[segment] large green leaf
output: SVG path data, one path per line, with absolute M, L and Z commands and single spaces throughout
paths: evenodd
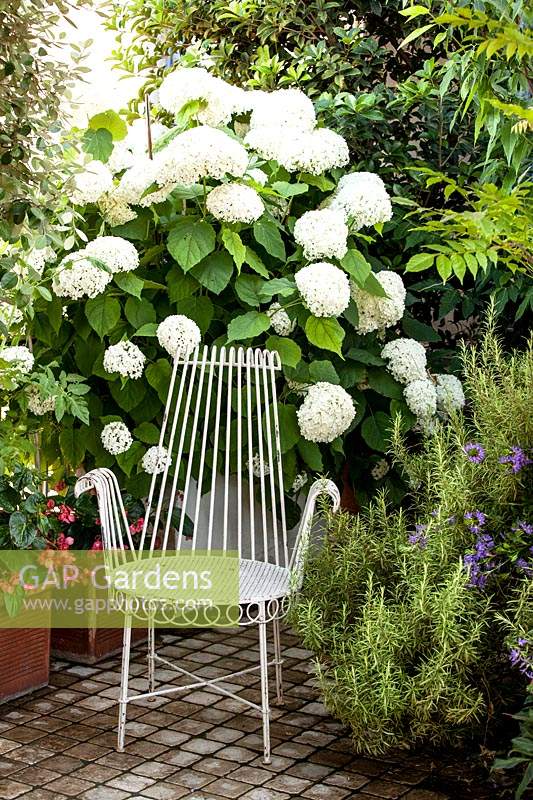
M 363 288 L 367 279 L 371 272 L 371 266 L 364 256 L 357 249 L 349 249 L 348 251 L 341 261 L 341 265 L 349 274 L 357 284 L 359 286 Z
M 130 272 L 122 272 L 114 275 L 114 281 L 123 291 L 140 299 L 144 285 L 144 281 Z
M 143 422 L 133 430 L 133 435 L 141 441 L 150 445 L 158 444 L 160 436 L 160 431 L 154 424 L 147 422 Z
M 297 417 L 296 409 L 295 405 L 278 403 L 278 412 L 282 453 L 289 451 L 301 438 Z
M 118 114 L 112 110 L 108 110 L 97 114 L 90 118 L 89 123 L 89 128 L 94 130 L 103 129 L 109 131 L 114 141 L 118 141 L 124 139 L 127 134 L 127 128 L 126 124 Z
M 275 278 L 264 283 L 261 289 L 261 299 L 266 302 L 272 299 L 275 295 L 288 296 L 294 293 L 296 288 L 295 280 L 283 277 L 281 278 Z
M 302 458 L 308 467 L 313 471 L 319 473 L 323 471 L 323 462 L 321 452 L 318 444 L 309 441 L 301 437 L 297 444 L 297 448 Z
M 239 272 L 246 258 L 246 248 L 239 234 L 235 231 L 227 227 L 223 227 L 221 237 L 224 245 L 226 249 L 232 257 Z
M 145 373 L 147 381 L 156 391 L 162 403 L 166 401 L 172 371 L 172 367 L 167 359 L 159 359 L 154 363 L 150 364 L 146 369 Z
M 119 321 L 121 311 L 119 301 L 115 298 L 104 295 L 98 295 L 97 297 L 88 300 L 85 305 L 85 314 L 90 325 L 101 338 L 112 331 Z
M 334 384 L 339 384 L 339 377 L 332 363 L 327 360 L 314 360 L 309 366 L 309 374 L 312 381 L 317 382 L 326 382 Z
M 186 274 L 178 267 L 171 269 L 167 274 L 166 281 L 167 282 L 169 299 L 171 303 L 176 303 L 183 299 L 190 297 L 199 287 L 198 283 L 191 273 Z
M 80 430 L 69 427 L 63 427 L 59 435 L 59 442 L 62 454 L 65 460 L 70 467 L 77 469 L 82 463 L 86 450 L 84 437 L 80 435 Z
M 113 150 L 113 141 L 111 133 L 107 130 L 103 128 L 96 129 L 98 130 L 89 129 L 85 131 L 82 140 L 82 147 L 84 151 L 88 153 L 96 160 L 107 162 Z
M 129 297 L 126 302 L 125 307 L 125 316 L 129 323 L 137 330 L 147 324 L 156 322 L 156 312 L 154 306 L 146 299 L 138 299 L 133 297 Z
M 409 315 L 405 315 L 402 321 L 402 327 L 405 334 L 409 337 L 421 342 L 440 342 L 441 338 L 437 331 L 435 331 L 433 327 L 414 319 L 414 318 Z
M 203 296 L 194 296 L 182 300 L 176 303 L 176 313 L 185 315 L 196 322 L 204 336 L 207 333 L 214 315 L 214 307 L 212 302 L 209 297 Z
M 39 532 L 33 522 L 32 517 L 27 515 L 20 511 L 15 511 L 10 515 L 9 522 L 9 532 L 14 545 L 18 549 L 28 549 L 35 541 L 39 537 Z
M 110 388 L 111 394 L 117 405 L 125 411 L 130 412 L 143 401 L 147 391 L 145 382 L 139 379 L 137 380 L 127 380 L 123 387 L 120 381 L 114 381 L 110 383 Z
M 269 278 L 269 274 L 268 270 L 261 259 L 251 248 L 247 246 L 244 260 L 246 264 L 248 264 L 252 270 L 260 275 L 265 278 Z
M 270 319 L 267 314 L 256 311 L 250 311 L 238 317 L 231 321 L 228 327 L 228 342 L 254 338 L 267 330 L 270 326 Z
M 436 254 L 432 253 L 418 253 L 410 258 L 405 268 L 405 272 L 416 272 L 423 271 L 431 267 L 433 264 Z
M 193 217 L 183 217 L 175 222 L 168 235 L 167 248 L 172 256 L 186 272 L 197 264 L 215 249 L 216 237 L 214 228 L 208 223 Z
M 378 366 L 383 366 L 386 362 L 379 356 L 370 352 L 370 351 L 360 348 L 351 348 L 347 354 L 347 358 L 364 364 Z
M 233 271 L 233 261 L 230 255 L 226 252 L 218 252 L 210 255 L 204 259 L 191 270 L 191 275 L 204 287 L 216 294 L 221 293 L 227 286 L 231 278 Z
M 291 367 L 296 367 L 301 360 L 302 356 L 301 349 L 298 344 L 287 337 L 276 336 L 272 335 L 266 340 L 266 346 L 267 350 L 278 351 L 282 364 Z
M 403 390 L 401 385 L 383 368 L 372 367 L 368 369 L 367 379 L 371 388 L 378 393 L 384 396 L 398 400 L 403 399 Z
M 310 343 L 320 348 L 332 351 L 342 356 L 342 343 L 345 335 L 343 329 L 336 319 L 332 318 L 320 318 L 310 315 L 305 324 L 305 329 L 306 335 Z
M 388 448 L 389 444 L 391 421 L 390 417 L 384 412 L 378 411 L 367 417 L 363 422 L 361 428 L 362 437 L 371 449 L 382 452 L 386 452 Z
M 253 229 L 254 236 L 256 240 L 270 255 L 279 260 L 284 261 L 286 257 L 285 247 L 279 230 L 275 223 L 264 219 L 260 219 L 254 224 Z
M 126 475 L 130 476 L 133 468 L 139 463 L 145 451 L 144 446 L 139 442 L 133 442 L 129 449 L 125 452 L 116 456 L 117 463 Z
M 240 300 L 250 306 L 258 306 L 264 301 L 262 293 L 265 282 L 261 277 L 253 275 L 243 274 L 235 280 L 235 290 Z

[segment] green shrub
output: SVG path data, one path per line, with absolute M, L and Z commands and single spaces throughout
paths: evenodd
M 291 614 L 304 642 L 316 655 L 317 676 L 327 705 L 351 730 L 356 750 L 380 753 L 392 746 L 456 741 L 474 731 L 498 705 L 502 673 L 533 676 L 533 630 L 530 484 L 533 434 L 532 397 L 533 349 L 505 356 L 490 326 L 480 347 L 463 350 L 463 362 L 470 405 L 467 414 L 457 414 L 448 428 L 438 427 L 418 452 L 412 452 L 396 424 L 393 453 L 412 486 L 412 507 L 392 512 L 382 496 L 357 517 L 344 514 L 330 518 L 324 547 L 311 555 L 303 591 Z

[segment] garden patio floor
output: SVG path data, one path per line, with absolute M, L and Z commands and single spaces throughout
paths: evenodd
M 450 795 L 423 788 L 424 782 L 444 765 L 434 765 L 430 757 L 405 754 L 373 759 L 355 756 L 344 728 L 329 716 L 317 699 L 308 652 L 299 647 L 296 638 L 287 632 L 284 636 L 286 706 L 272 708 L 272 765 L 262 765 L 261 719 L 231 699 L 202 690 L 129 705 L 126 751 L 120 754 L 115 751 L 116 701 L 120 676 L 119 657 L 89 667 L 54 661 L 49 687 L 0 707 L 0 799 L 63 800 L 76 797 L 88 800 L 227 800 L 232 797 L 241 800 L 337 800 L 381 798 L 411 800 L 446 800 Z M 210 631 L 159 636 L 158 650 L 168 658 L 179 658 L 183 666 L 208 677 L 243 668 L 257 659 L 256 630 L 233 632 Z M 132 653 L 132 687 L 145 690 L 145 646 L 137 646 Z M 245 674 L 236 679 L 229 689 L 243 687 L 243 695 L 253 701 L 259 701 L 258 674 Z M 180 681 L 170 670 L 160 669 L 157 674 L 161 681 Z

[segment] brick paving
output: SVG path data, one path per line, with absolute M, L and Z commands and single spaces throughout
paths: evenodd
M 231 698 L 203 689 L 129 704 L 125 753 L 115 752 L 116 704 L 120 674 L 119 658 L 113 658 L 92 667 L 54 662 L 49 687 L 0 707 L 0 799 L 47 800 L 181 800 L 296 800 L 338 800 L 384 798 L 391 800 L 451 800 L 447 794 L 420 788 L 433 767 L 430 759 L 408 754 L 396 754 L 374 759 L 354 755 L 345 729 L 328 714 L 318 699 L 308 652 L 299 647 L 295 636 L 284 634 L 285 706 L 272 708 L 272 764 L 262 764 L 261 720 Z M 209 678 L 248 667 L 257 657 L 256 630 L 158 634 L 158 652 L 169 660 L 178 659 L 183 667 Z M 224 685 L 254 702 L 260 702 L 259 673 L 247 673 Z M 146 692 L 146 654 L 142 644 L 132 651 L 130 687 Z M 159 687 L 183 680 L 166 667 L 157 670 Z

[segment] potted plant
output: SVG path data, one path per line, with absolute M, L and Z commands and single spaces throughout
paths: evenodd
M 5 627 L 0 629 L 0 703 L 47 685 L 49 676 L 50 638 L 50 628 L 30 628 L 10 629 Z M 27 549 L 41 545 L 42 539 L 40 529 L 36 526 L 35 495 L 37 488 L 35 473 L 22 466 L 17 466 L 10 477 L 0 476 L 0 548 L 4 550 Z M 0 565 L 0 613 L 11 616 L 17 613 L 24 591 L 17 580 L 17 576 L 13 576 Z

